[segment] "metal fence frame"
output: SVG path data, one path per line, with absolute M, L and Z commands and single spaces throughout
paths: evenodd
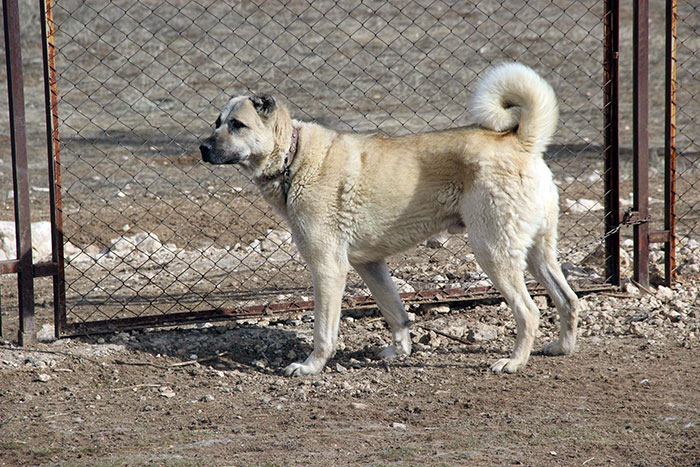
M 168 325 L 186 322 L 246 317 L 270 313 L 310 310 L 314 303 L 308 300 L 267 306 L 263 305 L 236 309 L 218 309 L 205 312 L 175 313 L 164 316 L 146 316 L 121 322 L 93 322 L 88 326 L 67 326 L 66 314 L 60 167 L 55 58 L 51 0 L 40 0 L 42 22 L 45 92 L 47 131 L 47 143 L 53 248 L 52 261 L 45 263 L 32 263 L 27 177 L 26 138 L 24 131 L 23 90 L 17 0 L 3 0 L 3 7 L 10 107 L 10 115 L 18 259 L 0 262 L 0 274 L 17 274 L 19 295 L 20 345 L 35 342 L 33 278 L 51 276 L 54 281 L 54 312 L 56 336 L 146 326 Z M 665 222 L 663 231 L 649 232 L 648 215 L 648 144 L 647 140 L 648 102 L 648 1 L 644 0 L 634 3 L 634 141 L 635 192 L 633 209 L 621 216 L 619 195 L 620 172 L 619 161 L 619 2 L 606 0 L 604 17 L 604 68 L 605 220 L 605 235 L 599 240 L 605 243 L 605 264 L 607 284 L 580 285 L 579 292 L 620 285 L 620 228 L 632 224 L 634 231 L 634 279 L 644 286 L 649 284 L 649 242 L 665 242 L 666 285 L 672 284 L 675 270 L 675 78 L 675 34 L 676 12 L 675 0 L 667 0 L 667 65 Z M 476 290 L 443 289 L 401 294 L 403 299 L 415 303 L 455 301 L 464 302 L 498 298 L 492 289 Z M 374 306 L 370 297 L 353 297 L 346 300 L 345 306 L 360 308 Z

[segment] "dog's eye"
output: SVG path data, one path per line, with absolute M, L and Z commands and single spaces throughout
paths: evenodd
M 229 130 L 229 131 L 238 130 L 236 129 L 246 128 L 246 125 L 236 119 L 231 119 L 228 124 Z
M 221 124 L 221 117 L 219 117 L 221 116 L 217 117 L 217 119 L 215 123 L 215 128 L 218 128 Z

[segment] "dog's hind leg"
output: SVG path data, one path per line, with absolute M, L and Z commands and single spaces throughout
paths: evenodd
M 517 325 L 517 334 L 514 348 L 509 358 L 500 359 L 492 365 L 491 370 L 497 373 L 503 372 L 514 373 L 528 362 L 539 323 L 539 310 L 529 294 L 524 280 L 523 263 L 519 255 L 512 251 L 507 251 L 502 248 L 493 248 L 481 239 L 472 237 L 471 241 L 476 260 L 506 300 L 512 311 Z
M 390 326 L 393 338 L 393 344 L 384 349 L 379 355 L 383 358 L 392 358 L 398 355 L 408 355 L 411 351 L 411 341 L 409 333 L 409 319 L 395 285 L 391 279 L 389 270 L 385 260 L 363 264 L 352 264 L 369 288 L 382 314 Z
M 334 258 L 314 265 L 309 263 L 313 278 L 314 292 L 314 350 L 303 363 L 293 363 L 285 368 L 284 373 L 288 376 L 296 376 L 319 373 L 335 350 L 337 342 L 342 296 L 344 291 L 348 267 Z
M 559 339 L 546 345 L 542 352 L 547 355 L 560 355 L 573 353 L 575 348 L 578 318 L 578 298 L 567 282 L 562 272 L 556 257 L 556 237 L 555 230 L 550 230 L 539 235 L 535 238 L 535 242 L 528 253 L 527 262 L 529 271 L 542 285 L 546 289 L 553 301 L 558 311 L 560 318 L 560 328 Z

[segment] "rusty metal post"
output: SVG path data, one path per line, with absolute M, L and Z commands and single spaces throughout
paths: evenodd
M 619 172 L 619 34 L 619 2 L 615 0 L 605 0 L 604 25 L 604 135 L 605 157 L 604 173 L 605 207 L 605 232 L 615 232 L 605 238 L 605 257 L 606 281 L 614 285 L 620 285 L 620 236 L 619 231 L 615 231 L 620 221 Z
M 34 303 L 33 264 L 32 256 L 31 229 L 26 142 L 26 131 L 24 103 L 18 0 L 3 0 L 4 35 L 6 56 L 11 143 L 13 167 L 13 178 L 17 260 L 19 318 L 20 322 L 18 338 L 20 345 L 30 345 L 36 343 Z
M 44 67 L 44 75 L 46 119 L 48 167 L 50 190 L 50 204 L 52 232 L 52 262 L 57 264 L 57 270 L 53 277 L 54 319 L 55 336 L 59 338 L 66 321 L 65 298 L 65 278 L 63 244 L 62 202 L 61 183 L 60 150 L 58 111 L 58 101 L 55 59 L 55 25 L 53 19 L 52 0 L 40 0 L 42 38 L 42 51 Z
M 639 0 L 634 2 L 633 49 L 633 141 L 634 163 L 634 195 L 633 208 L 640 220 L 648 217 L 648 187 L 649 183 L 648 164 L 648 53 L 648 0 Z M 649 286 L 649 222 L 643 222 L 635 225 L 633 229 L 634 239 L 634 279 L 643 286 Z
M 664 215 L 664 228 L 668 233 L 668 237 L 664 247 L 665 251 L 665 284 L 670 287 L 675 280 L 676 258 L 676 237 L 675 233 L 676 207 L 676 90 L 677 43 L 676 30 L 677 13 L 676 8 L 676 0 L 667 0 L 666 17 L 666 63 L 665 92 L 666 96 L 665 109 L 665 192 Z

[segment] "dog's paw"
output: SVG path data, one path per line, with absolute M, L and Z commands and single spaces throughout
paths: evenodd
M 312 355 L 302 363 L 293 363 L 287 366 L 284 370 L 284 374 L 287 376 L 291 376 L 314 375 L 320 373 L 327 361 L 316 358 Z
M 542 354 L 550 356 L 567 355 L 571 355 L 574 351 L 574 346 L 569 344 L 562 344 L 561 340 L 557 340 L 548 344 L 543 347 Z
M 311 375 L 316 374 L 320 372 L 320 368 L 317 369 L 310 365 L 302 363 L 293 363 L 284 368 L 284 374 L 287 376 L 296 376 Z
M 499 360 L 492 365 L 491 371 L 495 373 L 514 373 L 517 371 L 521 364 L 519 361 L 508 358 L 504 358 Z
M 391 360 L 402 354 L 401 352 L 397 351 L 397 347 L 394 345 L 390 345 L 385 348 L 378 353 L 379 358 L 386 360 Z
M 379 352 L 378 356 L 382 359 L 386 360 L 390 360 L 395 358 L 399 356 L 405 356 L 411 354 L 411 345 L 410 340 L 403 340 L 403 341 L 390 345 L 385 348 Z

